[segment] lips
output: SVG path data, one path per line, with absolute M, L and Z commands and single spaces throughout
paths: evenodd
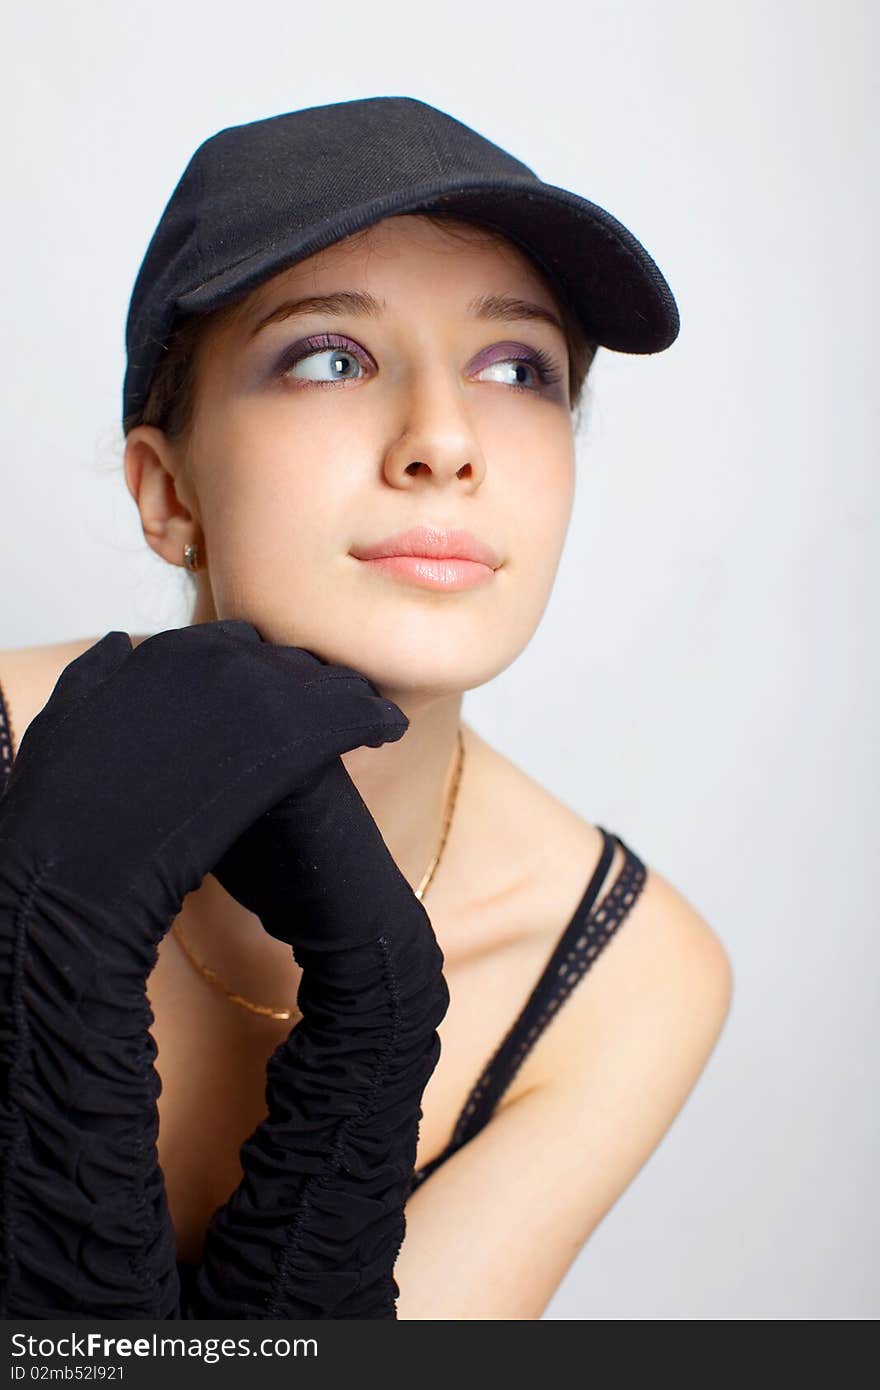
M 439 527 L 422 526 L 405 530 L 376 543 L 352 548 L 351 553 L 356 559 L 369 560 L 396 556 L 419 557 L 441 560 L 461 559 L 476 562 L 494 570 L 500 567 L 501 561 L 494 549 L 465 529 L 446 529 Z

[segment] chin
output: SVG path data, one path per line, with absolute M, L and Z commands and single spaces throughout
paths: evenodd
M 352 621 L 351 613 L 343 623 L 314 611 L 307 630 L 285 633 L 286 623 L 271 624 L 284 635 L 270 635 L 270 640 L 308 650 L 327 664 L 345 667 L 363 674 L 383 697 L 398 703 L 459 696 L 488 682 L 507 668 L 532 637 L 532 625 L 519 622 L 505 626 L 498 614 L 493 621 L 446 622 L 434 621 L 424 615 L 399 614 L 373 606 L 360 623 Z
M 462 696 L 466 691 L 479 687 L 492 679 L 509 663 L 485 662 L 464 662 L 456 652 L 434 653 L 432 658 L 415 663 L 410 653 L 390 657 L 374 652 L 365 660 L 350 656 L 342 663 L 362 673 L 383 697 L 391 700 L 407 713 L 421 702 Z

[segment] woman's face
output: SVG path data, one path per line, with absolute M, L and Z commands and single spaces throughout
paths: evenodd
M 547 284 L 519 249 L 466 224 L 456 224 L 454 236 L 416 216 L 398 215 L 312 256 L 260 286 L 202 346 L 195 422 L 187 466 L 203 526 L 212 610 L 195 618 L 245 618 L 271 642 L 306 647 L 325 660 L 357 668 L 388 696 L 411 708 L 420 695 L 441 695 L 477 687 L 505 669 L 529 642 L 548 601 L 569 522 L 574 490 L 574 444 L 568 396 L 568 356 L 562 327 L 522 314 L 479 314 L 477 302 L 509 297 L 539 305 L 555 318 L 559 312 Z M 497 568 L 471 564 L 465 584 L 454 565 L 412 561 L 395 568 L 358 558 L 355 553 L 411 527 L 468 531 L 496 553 Z M 289 315 L 283 306 L 294 301 L 342 294 L 359 297 Z M 456 576 L 452 585 L 424 582 L 437 572 Z M 542 364 L 556 379 L 542 381 Z

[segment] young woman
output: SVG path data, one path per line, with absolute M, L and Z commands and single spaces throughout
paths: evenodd
M 296 113 L 222 133 L 201 149 L 198 245 L 211 270 L 189 266 L 188 310 L 148 322 L 159 351 L 139 347 L 149 292 L 180 263 L 186 177 L 165 212 L 131 300 L 124 474 L 149 546 L 168 564 L 185 566 L 195 586 L 191 625 L 237 620 L 258 628 L 262 640 L 359 673 L 409 720 L 404 737 L 345 749 L 340 758 L 405 880 L 426 908 L 442 954 L 449 1004 L 439 1025 L 440 1055 L 414 1101 L 418 1142 L 394 1273 L 398 1318 L 538 1319 L 582 1245 L 657 1146 L 699 1077 L 721 1030 L 731 1000 L 731 965 L 717 936 L 684 897 L 623 840 L 579 816 L 461 721 L 462 696 L 507 668 L 532 638 L 550 595 L 572 511 L 577 407 L 597 344 L 650 352 L 674 338 L 672 296 L 643 250 L 640 265 L 667 317 L 651 344 L 631 235 L 595 206 L 546 184 L 452 118 L 406 98 L 379 98 Z M 261 919 L 209 873 L 183 900 L 147 981 L 159 1075 L 157 1154 L 182 1272 L 199 1266 L 212 1216 L 243 1183 L 242 1146 L 267 1116 L 266 1064 L 302 1028 L 301 965 Z M 71 663 L 96 647 L 96 638 L 0 653 L 0 765 L 8 775 L 23 737 Z M 372 207 L 359 221 L 340 215 L 313 250 L 290 213 L 285 245 L 251 220 L 280 187 L 273 161 L 281 144 L 312 184 L 298 190 L 301 217 L 315 226 L 315 180 L 331 208 Z M 425 191 L 422 140 L 456 198 Z M 242 159 L 209 196 L 204 188 L 231 147 Z M 387 198 L 383 172 L 413 183 L 405 197 Z M 259 736 L 242 704 L 241 740 Z M 522 206 L 539 197 L 534 221 L 523 222 Z M 401 173 L 401 150 L 412 152 L 413 174 Z M 212 302 L 201 283 L 222 286 Z

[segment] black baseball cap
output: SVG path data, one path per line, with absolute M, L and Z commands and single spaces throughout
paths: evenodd
M 404 96 L 380 96 L 311 107 L 223 129 L 197 147 L 163 211 L 136 277 L 126 323 L 127 366 L 123 390 L 123 423 L 142 411 L 157 367 L 179 317 L 208 312 L 241 298 L 282 269 L 385 217 L 418 211 L 445 212 L 495 228 L 529 255 L 568 304 L 594 343 L 619 352 L 650 355 L 671 346 L 679 332 L 679 315 L 673 295 L 660 270 L 634 235 L 603 208 L 568 190 L 544 182 L 521 161 L 452 116 L 420 100 Z

